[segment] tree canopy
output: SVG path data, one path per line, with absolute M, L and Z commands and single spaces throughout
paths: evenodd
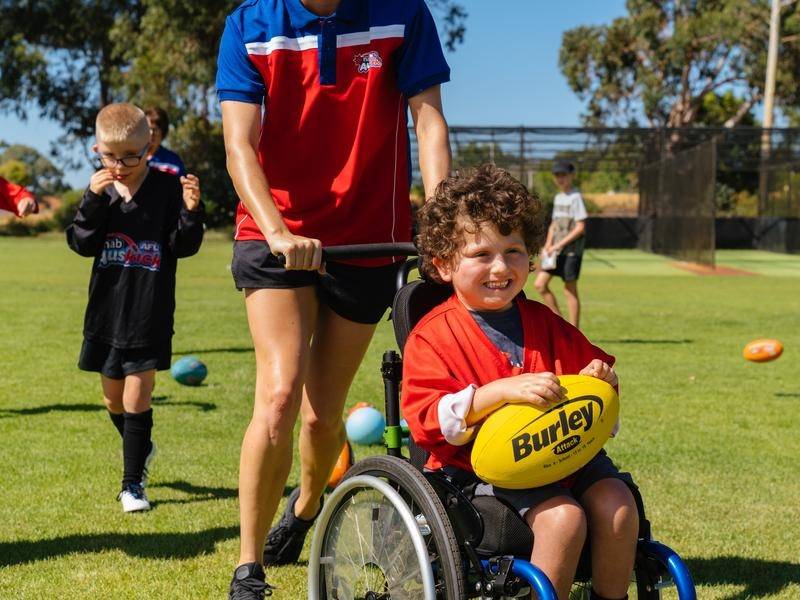
M 6 145 L 0 141 L 0 176 L 10 181 L 27 187 L 37 195 L 52 193 L 58 193 L 66 189 L 63 180 L 63 173 L 47 158 L 32 147 L 20 144 Z
M 13 111 L 22 119 L 32 112 L 58 122 L 65 134 L 52 145 L 63 164 L 77 166 L 70 160 L 74 146 L 92 138 L 96 112 L 110 102 L 126 100 L 142 106 L 161 105 L 168 113 L 174 126 L 166 143 L 181 154 L 189 170 L 199 175 L 213 224 L 227 222 L 237 202 L 224 170 L 224 150 L 214 85 L 218 46 L 225 18 L 242 0 L 0 0 L 0 110 Z M 433 12 L 439 16 L 445 45 L 452 49 L 463 41 L 467 14 L 459 0 L 427 0 Z
M 610 25 L 582 26 L 569 30 L 563 35 L 559 64 L 572 90 L 588 104 L 585 119 L 588 125 L 628 124 L 642 117 L 653 127 L 684 127 L 696 124 L 703 111 L 703 104 L 708 95 L 735 91 L 738 110 L 716 125 L 732 126 L 740 123 L 763 96 L 769 29 L 769 0 L 627 0 L 627 15 L 616 19 Z M 800 104 L 800 93 L 795 82 L 800 64 L 800 4 L 783 10 L 782 37 L 776 88 L 776 104 L 790 112 Z

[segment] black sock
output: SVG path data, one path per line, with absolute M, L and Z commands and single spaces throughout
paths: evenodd
M 145 460 L 150 450 L 151 442 L 151 432 L 153 423 L 152 408 L 142 413 L 124 413 L 123 455 L 124 465 L 124 473 L 122 483 L 123 487 L 129 484 L 141 482 Z
M 627 594 L 619 599 L 615 599 L 607 598 L 596 593 L 596 592 L 592 587 L 590 600 L 628 600 L 628 596 Z
M 120 436 L 124 438 L 124 413 L 119 413 L 119 414 L 108 411 L 109 416 L 112 422 L 118 431 Z

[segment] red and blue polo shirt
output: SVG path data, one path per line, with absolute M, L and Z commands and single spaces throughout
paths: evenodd
M 322 18 L 305 8 L 300 0 L 247 0 L 228 17 L 221 42 L 216 83 L 220 100 L 263 104 L 263 121 L 258 156 L 277 206 L 288 228 L 295 234 L 317 238 L 327 245 L 411 240 L 409 196 L 410 165 L 407 126 L 407 99 L 430 87 L 449 80 L 449 71 L 430 11 L 423 0 L 342 0 L 335 14 Z M 235 238 L 239 240 L 265 239 L 241 201 L 237 209 Z

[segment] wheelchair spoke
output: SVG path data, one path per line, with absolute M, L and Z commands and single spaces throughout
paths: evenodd
M 393 507 L 378 494 L 365 490 L 353 495 L 332 519 L 328 541 L 324 550 L 327 587 L 338 600 L 389 599 L 396 600 L 411 599 L 421 597 L 421 577 L 415 552 L 409 538 L 402 534 L 402 519 Z

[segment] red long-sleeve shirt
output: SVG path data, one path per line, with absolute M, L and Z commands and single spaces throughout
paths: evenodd
M 25 187 L 14 184 L 1 177 L 0 178 L 0 209 L 7 210 L 13 212 L 20 217 L 19 203 L 26 198 L 33 198 L 33 196 Z
M 519 307 L 524 333 L 524 359 L 522 368 L 512 366 L 506 355 L 500 352 L 454 295 L 422 319 L 411 333 L 405 346 L 403 362 L 402 411 L 416 443 L 431 454 L 426 467 L 434 469 L 449 465 L 472 472 L 470 457 L 472 441 L 462 445 L 453 445 L 444 438 L 438 412 L 439 401 L 448 394 L 457 394 L 472 385 L 479 387 L 496 380 L 524 373 L 552 372 L 557 375 L 576 374 L 594 359 L 599 359 L 612 366 L 616 359 L 589 342 L 580 331 L 540 303 L 520 298 L 515 301 Z

